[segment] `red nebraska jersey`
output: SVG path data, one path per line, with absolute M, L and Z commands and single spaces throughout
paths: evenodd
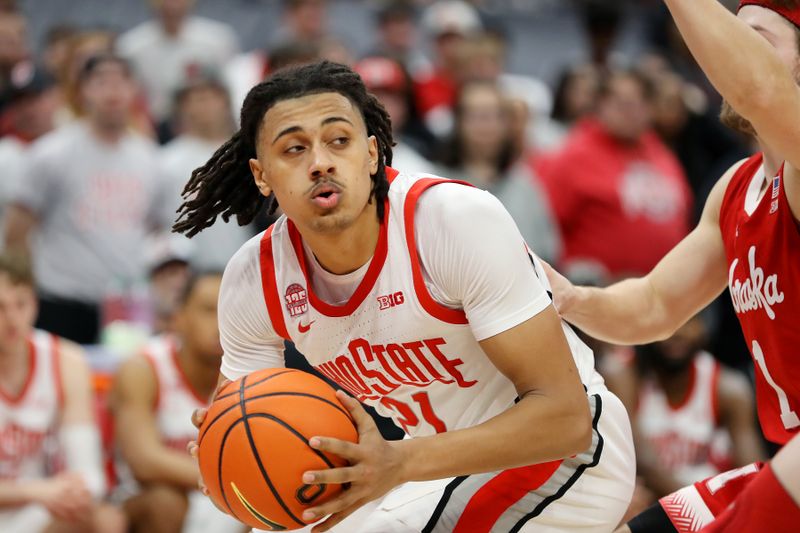
M 732 178 L 727 188 L 720 211 L 720 226 L 728 264 L 728 278 L 732 301 L 755 364 L 757 408 L 763 432 L 770 441 L 785 445 L 800 429 L 800 358 L 797 351 L 800 343 L 800 230 L 788 203 L 783 181 L 783 169 L 768 181 L 766 193 L 758 200 L 765 179 L 761 154 L 757 154 L 745 162 Z

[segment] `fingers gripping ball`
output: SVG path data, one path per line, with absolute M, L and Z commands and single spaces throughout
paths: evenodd
M 305 485 L 301 478 L 305 471 L 347 466 L 345 459 L 308 447 L 308 440 L 316 435 L 358 442 L 358 433 L 350 414 L 337 398 L 334 389 L 320 379 L 305 372 L 281 368 L 255 372 L 225 386 L 211 406 L 199 432 L 198 460 L 203 481 L 215 503 L 240 521 L 253 527 L 266 530 L 293 530 L 307 525 L 301 518 L 304 510 L 327 501 L 341 492 L 341 485 Z

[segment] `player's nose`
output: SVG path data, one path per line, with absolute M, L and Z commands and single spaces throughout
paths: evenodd
M 312 150 L 311 166 L 309 170 L 310 176 L 315 179 L 328 175 L 331 175 L 335 173 L 335 165 L 329 151 L 323 146 L 315 146 Z

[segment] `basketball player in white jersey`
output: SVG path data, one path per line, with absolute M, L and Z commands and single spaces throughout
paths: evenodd
M 734 467 L 739 467 L 763 459 L 761 439 L 755 425 L 753 393 L 745 378 L 734 371 L 724 367 L 709 353 L 701 349 L 705 335 L 705 325 L 702 317 L 696 316 L 667 340 L 638 347 L 636 361 L 606 376 L 610 380 L 631 382 L 634 393 L 629 400 L 620 392 L 620 397 L 629 409 L 635 436 L 638 470 L 647 487 L 660 497 L 693 483 Z
M 189 182 L 178 230 L 193 234 L 211 224 L 219 214 L 246 223 L 266 201 L 286 213 L 272 227 L 243 246 L 227 266 L 220 297 L 220 329 L 223 348 L 222 378 L 231 380 L 261 368 L 283 366 L 283 340 L 292 340 L 315 368 L 404 429 L 410 438 L 386 442 L 357 400 L 340 393 L 359 426 L 358 445 L 309 434 L 310 446 L 346 457 L 351 467 L 305 473 L 299 484 L 350 483 L 341 496 L 310 509 L 283 526 L 297 527 L 330 516 L 313 530 L 377 532 L 610 531 L 622 517 L 633 489 L 634 459 L 629 423 L 621 402 L 606 390 L 590 351 L 558 317 L 549 298 L 545 274 L 502 205 L 490 194 L 460 183 L 424 175 L 409 175 L 391 168 L 391 126 L 387 113 L 352 70 L 342 65 L 324 62 L 278 73 L 250 91 L 242 110 L 242 128 Z
M 120 533 L 124 532 L 124 517 L 116 508 L 98 503 L 106 487 L 102 464 L 100 440 L 93 416 L 91 393 L 90 370 L 78 346 L 43 331 L 33 329 L 36 312 L 36 302 L 32 274 L 25 261 L 0 254 L 0 532 L 81 532 Z
M 173 320 L 174 335 L 154 337 L 140 354 L 126 361 L 119 370 L 112 390 L 111 403 L 115 416 L 116 439 L 123 462 L 118 468 L 120 483 L 115 496 L 125 500 L 124 507 L 134 533 L 195 533 L 210 531 L 215 533 L 242 532 L 243 526 L 218 510 L 196 490 L 198 471 L 196 463 L 186 452 L 187 443 L 197 436 L 197 429 L 190 423 L 193 410 L 206 407 L 216 384 L 222 351 L 217 326 L 217 302 L 222 273 L 195 274 L 188 282 Z

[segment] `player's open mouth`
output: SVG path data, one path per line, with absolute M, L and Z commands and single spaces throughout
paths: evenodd
M 316 206 L 326 209 L 334 208 L 339 202 L 341 195 L 341 191 L 339 187 L 333 184 L 325 183 L 314 189 L 311 195 L 311 200 Z

